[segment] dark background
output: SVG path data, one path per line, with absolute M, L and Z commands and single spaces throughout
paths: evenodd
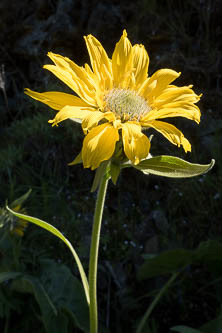
M 94 173 L 79 166 L 70 167 L 66 165 L 80 152 L 83 136 L 80 126 L 65 121 L 57 128 L 51 128 L 47 121 L 53 117 L 54 111 L 24 95 L 23 91 L 25 87 L 41 92 L 55 90 L 70 92 L 68 88 L 55 77 L 41 67 L 50 62 L 46 52 L 51 51 L 68 57 L 80 65 L 90 62 L 82 36 L 92 34 L 100 40 L 110 57 L 118 40 L 125 28 L 131 42 L 144 44 L 150 56 L 149 75 L 161 68 L 170 68 L 183 73 L 176 82 L 178 86 L 193 84 L 195 93 L 204 93 L 199 104 L 202 114 L 200 126 L 186 119 L 170 119 L 185 135 L 192 144 L 192 152 L 187 154 L 169 143 L 155 132 L 151 149 L 153 155 L 165 154 L 178 156 L 194 163 L 208 164 L 213 157 L 217 163 L 208 174 L 196 178 L 175 180 L 152 176 L 146 176 L 135 170 L 123 170 L 116 186 L 110 184 L 106 203 L 101 243 L 99 275 L 99 298 L 101 323 L 113 332 L 134 331 L 135 324 L 143 314 L 152 298 L 152 290 L 160 288 L 165 280 L 157 279 L 140 282 L 136 279 L 137 270 L 143 261 L 142 255 L 178 248 L 194 249 L 202 242 L 210 239 L 220 241 L 222 235 L 221 212 L 222 160 L 221 156 L 222 130 L 221 110 L 222 106 L 222 28 L 221 24 L 222 4 L 221 0 L 144 0 L 140 1 L 34 0 L 12 1 L 0 0 L 0 62 L 1 66 L 0 119 L 0 201 L 2 208 L 7 200 L 11 202 L 31 188 L 32 193 L 25 205 L 28 213 L 48 221 L 64 232 L 74 245 L 87 268 L 95 194 L 90 192 Z M 153 312 L 151 332 L 168 332 L 171 326 L 181 324 L 197 328 L 218 315 L 221 302 L 216 296 L 216 289 L 205 289 L 206 285 L 212 277 L 205 266 L 195 266 L 184 272 L 181 280 Z M 38 266 L 38 258 L 47 257 L 65 263 L 74 275 L 78 276 L 69 254 L 60 242 L 36 227 L 29 226 L 22 238 L 12 242 L 19 242 L 21 251 L 19 259 L 24 271 L 35 276 Z M 38 328 L 38 308 L 25 314 L 23 310 L 34 300 L 18 293 L 18 305 L 12 307 L 9 321 L 4 311 L 0 311 L 3 329 L 6 324 L 10 326 L 9 332 L 30 332 L 23 323 L 34 316 Z M 67 332 L 79 332 L 77 328 L 69 328 Z M 203 293 L 197 294 L 198 288 L 205 288 Z M 18 312 L 23 320 L 17 324 Z M 111 302 L 107 308 L 108 293 Z M 10 304 L 12 299 L 7 295 Z M 6 250 L 2 249 L 3 257 Z

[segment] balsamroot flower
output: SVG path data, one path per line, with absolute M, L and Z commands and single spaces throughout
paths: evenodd
M 18 218 L 9 213 L 4 207 L 0 208 L 0 229 L 2 228 L 7 229 L 11 232 L 9 233 L 15 234 L 20 237 L 24 237 L 24 233 L 28 225 L 28 222 L 25 220 L 21 218 Z M 20 207 L 22 206 L 19 204 L 14 207 L 13 208 L 14 211 L 20 213 L 25 213 L 25 209 Z
M 49 92 L 39 93 L 26 89 L 26 94 L 58 111 L 54 119 L 49 121 L 54 125 L 69 118 L 81 123 L 85 137 L 83 143 L 81 154 L 84 168 L 97 169 L 101 162 L 112 158 L 116 147 L 116 143 L 120 142 L 123 146 L 124 155 L 135 165 L 147 157 L 150 149 L 150 142 L 148 138 L 142 131 L 144 129 L 153 128 L 159 132 L 173 144 L 184 147 L 185 152 L 191 151 L 191 144 L 176 127 L 161 120 L 170 117 L 184 117 L 199 123 L 200 119 L 200 109 L 195 105 L 201 97 L 194 93 L 191 86 L 178 87 L 171 84 L 181 74 L 171 69 L 161 69 L 155 72 L 152 76 L 148 76 L 149 57 L 143 45 L 137 45 L 132 46 L 124 29 L 122 36 L 116 45 L 111 60 L 99 41 L 93 35 L 84 36 L 91 63 L 91 67 L 87 64 L 82 68 L 68 58 L 49 52 L 48 55 L 54 64 L 44 66 L 73 90 L 77 96 L 60 92 Z

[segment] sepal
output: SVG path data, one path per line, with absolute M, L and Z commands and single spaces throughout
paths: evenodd
M 91 192 L 95 192 L 98 188 L 102 178 L 104 175 L 105 169 L 106 171 L 106 177 L 110 178 L 109 171 L 110 171 L 108 166 L 109 162 L 110 161 L 103 161 L 96 170 L 95 176 L 93 182 L 91 189 Z
M 110 175 L 113 183 L 115 186 L 118 179 L 121 169 L 121 167 L 120 163 L 116 163 L 118 162 L 111 161 L 110 168 Z
M 80 152 L 72 162 L 68 163 L 69 167 L 70 166 L 82 163 L 82 153 Z

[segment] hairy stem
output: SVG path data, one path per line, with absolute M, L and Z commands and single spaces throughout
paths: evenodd
M 89 271 L 89 284 L 90 306 L 90 333 L 98 333 L 98 322 L 97 299 L 97 275 L 98 257 L 99 245 L 101 225 L 103 212 L 106 193 L 107 189 L 108 181 L 108 177 L 105 171 L 101 179 L 98 191 L 94 216 L 92 235 L 90 254 Z

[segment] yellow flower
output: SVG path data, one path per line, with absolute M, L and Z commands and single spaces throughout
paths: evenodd
M 28 222 L 25 220 L 20 218 L 16 218 L 13 224 L 12 226 L 11 224 L 11 232 L 18 235 L 18 236 L 22 237 L 24 236 L 24 232 L 28 225 Z M 17 205 L 17 206 L 13 208 L 13 210 L 19 213 L 26 213 L 25 209 L 21 209 L 21 205 Z
M 143 45 L 137 45 L 132 46 L 124 29 L 121 39 L 116 45 L 111 60 L 97 38 L 91 35 L 84 37 L 89 54 L 92 68 L 87 64 L 82 68 L 68 58 L 49 52 L 48 55 L 55 64 L 44 66 L 73 90 L 78 96 L 60 92 L 49 92 L 39 93 L 26 89 L 26 94 L 58 111 L 54 119 L 49 122 L 55 125 L 68 118 L 81 123 L 85 136 L 81 153 L 84 168 L 96 169 L 102 161 L 108 160 L 113 156 L 117 141 L 122 142 L 125 155 L 133 164 L 137 164 L 148 155 L 150 147 L 150 140 L 143 134 L 142 129 L 154 128 L 172 143 L 178 146 L 182 145 L 185 151 L 191 151 L 191 144 L 175 126 L 160 120 L 171 117 L 184 117 L 200 123 L 200 109 L 195 105 L 201 97 L 194 93 L 191 86 L 178 87 L 171 84 L 180 74 L 170 69 L 161 69 L 155 72 L 152 76 L 148 76 L 149 57 Z

